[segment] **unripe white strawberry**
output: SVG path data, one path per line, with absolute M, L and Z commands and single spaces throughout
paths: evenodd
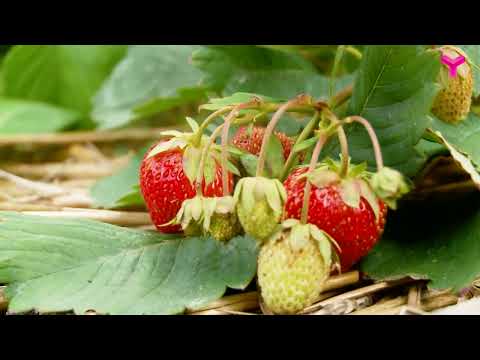
M 442 87 L 435 99 L 432 108 L 432 113 L 441 120 L 448 123 L 457 123 L 465 119 L 470 111 L 473 92 L 473 75 L 471 66 L 465 53 L 459 49 L 451 46 L 441 47 L 442 53 L 452 59 L 458 58 L 459 56 L 463 56 L 467 59 L 462 65 L 458 66 L 456 76 L 449 75 L 449 69 L 446 65 L 442 67 L 439 76 L 439 82 Z
M 242 230 L 235 209 L 235 202 L 233 196 L 228 196 L 207 198 L 202 196 L 197 196 L 193 198 L 185 200 L 176 216 L 170 223 L 180 225 L 186 236 L 192 236 L 209 235 L 219 241 L 227 241 L 235 236 L 240 234 Z
M 236 186 L 234 196 L 235 202 L 237 205 L 237 212 L 239 220 L 246 233 L 261 242 L 268 238 L 274 232 L 281 220 L 283 213 L 283 209 L 286 197 L 286 192 L 281 182 L 276 179 L 270 179 L 262 177 L 245 177 L 240 180 Z
M 282 224 L 283 229 L 270 238 L 261 248 L 258 261 L 258 282 L 263 303 L 268 310 L 275 314 L 294 314 L 313 304 L 319 296 L 330 273 L 333 255 L 329 237 L 314 225 L 308 224 L 304 225 L 295 220 L 289 219 Z

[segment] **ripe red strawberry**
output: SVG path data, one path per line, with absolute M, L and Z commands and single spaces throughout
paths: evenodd
M 265 131 L 264 127 L 256 126 L 252 128 L 251 134 L 248 130 L 248 127 L 242 127 L 238 129 L 232 140 L 233 145 L 254 155 L 259 155 Z M 280 141 L 282 145 L 284 158 L 286 160 L 290 154 L 294 141 L 286 135 L 284 133 L 276 131 L 274 134 Z
M 177 147 L 161 152 L 149 158 L 148 155 L 150 151 L 147 152 L 140 169 L 140 187 L 152 220 L 159 231 L 166 233 L 181 232 L 181 225 L 174 225 L 160 226 L 169 222 L 175 217 L 181 206 L 184 200 L 192 198 L 196 195 L 194 184 L 188 177 L 184 171 L 185 157 L 185 151 L 188 147 L 183 149 Z M 215 176 L 213 181 L 207 185 L 203 179 L 203 195 L 207 197 L 218 197 L 223 196 L 222 177 L 222 171 L 217 161 L 215 161 Z M 230 192 L 233 188 L 233 175 L 229 172 L 229 182 Z
M 382 235 L 386 221 L 387 207 L 384 202 L 376 197 L 370 198 L 370 201 L 378 201 L 379 207 L 378 220 L 376 220 L 374 211 L 365 197 L 361 196 L 357 208 L 352 207 L 345 203 L 342 193 L 342 183 L 334 181 L 330 184 L 318 187 L 312 184 L 311 196 L 309 206 L 308 221 L 327 233 L 338 243 L 341 249 L 340 256 L 342 271 L 347 271 L 372 249 Z M 303 202 L 304 189 L 306 178 L 300 176 L 306 172 L 308 168 L 299 168 L 290 174 L 284 183 L 287 194 L 285 209 L 285 218 L 293 218 L 300 219 Z

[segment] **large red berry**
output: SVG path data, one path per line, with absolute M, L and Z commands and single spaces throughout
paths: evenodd
M 382 235 L 386 221 L 387 207 L 383 201 L 379 200 L 379 216 L 377 221 L 373 210 L 365 198 L 361 197 L 358 208 L 351 207 L 344 202 L 340 193 L 340 185 L 336 184 L 318 188 L 312 184 L 311 196 L 309 204 L 308 223 L 314 224 L 327 233 L 338 243 L 341 249 L 340 258 L 343 271 L 347 271 L 372 249 Z M 299 168 L 291 173 L 284 183 L 287 194 L 287 199 L 285 207 L 285 217 L 300 219 L 302 210 L 305 181 L 305 176 L 299 180 L 299 176 L 306 172 L 307 168 Z
M 181 225 L 176 225 L 160 226 L 169 222 L 175 217 L 181 206 L 183 201 L 194 197 L 196 193 L 194 185 L 187 177 L 183 168 L 184 154 L 182 149 L 175 148 L 160 153 L 150 158 L 145 157 L 140 168 L 140 187 L 152 220 L 159 231 L 166 233 L 181 232 Z M 214 181 L 206 186 L 204 179 L 203 184 L 203 194 L 207 197 L 212 197 L 223 196 L 222 175 L 221 167 L 217 164 L 216 168 Z M 230 192 L 233 188 L 233 175 L 229 172 L 229 182 Z
M 266 128 L 257 126 L 253 127 L 251 132 L 248 131 L 248 127 L 242 127 L 238 129 L 232 140 L 233 145 L 254 155 L 259 155 L 261 147 L 265 132 Z M 284 158 L 286 160 L 290 154 L 294 141 L 283 133 L 278 131 L 273 133 L 280 141 L 282 145 Z

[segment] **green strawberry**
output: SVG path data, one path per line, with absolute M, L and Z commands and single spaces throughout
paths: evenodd
M 196 197 L 184 201 L 181 208 L 172 222 L 172 224 L 180 225 L 186 236 L 196 236 L 204 234 L 211 236 L 219 241 L 227 241 L 241 233 L 242 228 L 239 223 L 235 210 L 235 202 L 232 196 L 217 197 L 209 198 L 201 196 L 194 196 Z
M 234 198 L 237 205 L 237 213 L 241 224 L 246 233 L 259 241 L 263 241 L 272 234 L 281 220 L 286 197 L 286 193 L 284 188 L 280 181 L 276 179 L 270 179 L 262 177 L 245 177 L 240 180 L 235 189 Z
M 212 217 L 210 226 L 209 230 L 208 230 L 212 237 L 219 241 L 227 241 L 236 236 L 242 233 L 242 228 L 236 214 L 232 213 L 225 214 L 215 213 Z
M 473 76 L 472 69 L 466 54 L 456 47 L 447 46 L 440 48 L 444 55 L 454 59 L 460 56 L 465 56 L 466 62 L 457 68 L 457 75 L 453 77 L 449 75 L 449 69 L 446 65 L 442 67 L 439 76 L 439 82 L 442 88 L 437 95 L 434 101 L 432 109 L 432 113 L 441 120 L 448 123 L 457 123 L 465 119 L 470 111 L 473 92 Z
M 294 314 L 313 304 L 318 298 L 331 271 L 332 261 L 336 254 L 331 249 L 331 240 L 327 234 L 318 229 L 314 224 L 302 224 L 296 220 L 291 219 L 282 223 L 281 229 L 270 238 L 261 248 L 258 260 L 258 283 L 260 288 L 261 298 L 266 308 L 275 314 Z

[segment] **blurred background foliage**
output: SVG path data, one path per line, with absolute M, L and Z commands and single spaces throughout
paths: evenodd
M 221 96 L 244 91 L 282 98 L 288 98 L 303 92 L 309 93 L 316 98 L 326 98 L 331 90 L 329 82 L 337 46 L 255 45 L 236 46 L 232 45 L 210 46 L 160 45 L 0 45 L 0 134 L 57 132 L 68 130 L 85 130 L 122 128 L 132 126 L 153 126 L 158 127 L 175 124 L 183 125 L 185 115 L 199 117 L 197 106 L 212 96 Z M 335 91 L 350 83 L 360 62 L 359 51 L 363 47 L 350 48 L 339 67 Z M 298 125 L 292 124 L 293 128 L 283 128 L 288 132 L 298 132 Z

